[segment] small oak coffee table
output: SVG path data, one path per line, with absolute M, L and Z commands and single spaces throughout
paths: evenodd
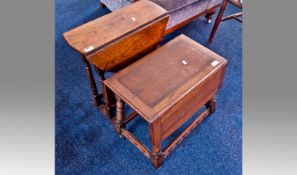
M 216 93 L 222 84 L 227 63 L 225 59 L 201 45 L 183 35 L 180 35 L 163 46 L 147 55 L 138 61 L 118 72 L 108 79 L 103 82 L 115 95 L 116 99 L 116 116 L 113 121 L 117 133 L 125 137 L 152 161 L 152 164 L 157 168 L 161 166 L 164 158 L 175 148 L 177 144 L 183 140 L 190 132 L 194 128 L 206 117 L 215 111 L 215 105 L 214 98 Z M 149 129 L 150 139 L 152 146 L 152 151 L 150 151 L 125 128 L 125 125 L 134 118 L 137 114 L 148 123 Z M 205 105 L 205 110 L 173 141 L 163 150 L 161 150 L 161 142 L 169 136 L 194 115 L 194 114 Z M 124 119 L 123 112 L 124 102 L 136 111 Z

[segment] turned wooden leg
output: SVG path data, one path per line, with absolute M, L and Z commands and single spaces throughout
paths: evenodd
M 92 74 L 90 63 L 86 60 L 85 56 L 82 55 L 82 59 L 85 64 L 85 69 L 89 80 L 92 93 L 93 100 L 93 104 L 95 107 L 99 107 L 100 103 L 100 95 L 98 95 L 98 92 L 94 78 L 93 73 Z
M 207 102 L 206 107 L 207 108 L 209 109 L 210 114 L 214 113 L 215 111 L 215 101 L 213 97 L 212 99 Z
M 100 80 L 101 87 L 103 95 L 104 105 L 101 105 L 100 108 L 101 112 L 105 114 L 107 117 L 111 118 L 111 107 L 115 102 L 114 96 L 112 92 L 107 88 L 103 82 L 106 78 L 105 77 L 105 71 L 103 71 L 97 68 L 95 68 L 99 76 Z
M 160 144 L 155 144 L 155 146 L 154 144 L 152 148 L 151 161 L 152 165 L 156 168 L 159 168 L 163 163 L 164 158 L 164 154 L 161 152 L 161 148 Z
M 215 15 L 216 9 L 215 7 L 214 9 L 210 10 L 207 14 L 206 12 L 205 18 L 207 19 L 207 23 L 211 23 L 212 17 L 214 13 Z
M 100 6 L 101 8 L 105 8 L 107 6 L 99 0 Z
M 220 23 L 224 13 L 225 9 L 227 5 L 227 0 L 223 0 L 223 2 L 217 17 L 216 19 L 210 35 L 208 39 L 208 43 L 210 44 L 213 38 L 214 37 Z
M 116 97 L 116 117 L 114 123 L 115 128 L 117 133 L 120 135 L 121 135 L 121 129 L 123 122 L 123 116 L 124 104 L 120 97 L 117 94 Z
M 161 127 L 160 120 L 158 120 L 153 123 L 149 125 L 150 138 L 152 146 L 152 149 L 150 157 L 152 165 L 156 168 L 158 168 L 163 164 L 164 156 L 163 152 L 161 150 L 161 144 L 162 140 L 161 133 Z

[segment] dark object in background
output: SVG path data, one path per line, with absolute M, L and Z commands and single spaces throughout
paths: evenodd
M 217 8 L 220 4 L 222 0 L 149 0 L 159 5 L 169 12 L 168 13 L 170 16 L 168 24 L 166 28 L 165 34 L 168 34 L 185 25 L 197 18 L 204 15 L 207 19 L 208 23 L 210 23 L 212 18 L 212 16 L 216 11 Z M 101 5 L 101 7 L 106 7 L 110 9 L 111 11 L 115 11 L 119 9 L 135 2 L 140 1 L 138 0 L 99 0 Z M 139 12 L 144 15 L 145 15 L 145 12 Z
M 244 14 L 242 12 L 236 13 L 228 16 L 224 18 L 223 17 L 224 12 L 226 8 L 228 2 L 229 2 L 234 5 L 242 9 L 242 4 L 243 0 L 224 0 L 221 7 L 217 17 L 216 19 L 210 35 L 208 41 L 209 45 L 210 44 L 215 35 L 216 32 L 220 23 L 220 22 L 232 19 L 234 19 L 242 23 L 242 20 L 238 17 L 240 17 Z

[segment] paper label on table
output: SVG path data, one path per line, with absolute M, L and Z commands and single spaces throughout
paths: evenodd
M 87 47 L 84 49 L 84 52 L 89 52 L 93 50 L 95 48 L 91 45 Z
M 182 60 L 182 63 L 185 65 L 189 64 L 184 60 Z
M 215 60 L 215 62 L 214 60 L 211 64 L 214 68 L 218 63 L 219 65 L 219 62 Z

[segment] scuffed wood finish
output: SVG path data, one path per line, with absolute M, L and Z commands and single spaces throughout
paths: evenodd
M 196 88 L 200 86 L 216 72 L 221 70 L 225 66 L 227 62 L 225 59 L 213 52 L 183 35 L 180 36 L 169 42 L 155 51 L 149 54 L 138 61 L 119 72 L 104 82 L 112 91 L 118 93 L 121 97 L 125 97 L 125 101 L 129 102 L 132 106 L 147 122 L 151 123 L 160 116 L 166 113 L 169 109 L 173 107 L 182 99 Z M 211 64 L 217 60 L 217 65 L 213 66 Z
M 118 10 L 112 13 L 103 16 L 87 23 L 64 33 L 64 37 L 69 44 L 75 49 L 81 53 L 86 54 L 90 54 L 115 41 L 132 31 L 134 31 L 152 21 L 153 20 L 166 16 L 167 12 L 159 6 L 149 1 L 140 1 Z M 90 46 L 93 46 L 93 49 L 84 50 Z
M 219 80 L 221 73 L 220 71 L 213 73 L 207 80 L 196 87 L 188 94 L 186 95 L 166 112 L 167 113 L 164 113 L 162 118 L 161 121 L 162 135 L 162 139 L 165 139 L 170 135 L 193 115 L 193 114 L 198 111 L 196 110 L 202 107 L 214 96 L 217 91 L 219 87 L 220 82 Z
M 168 21 L 168 15 L 157 20 L 153 21 L 153 23 L 145 26 L 132 33 L 101 49 L 92 54 L 88 55 L 87 58 L 94 65 L 102 70 L 111 71 L 116 71 L 127 65 L 144 55 L 150 52 L 156 48 L 161 41 L 163 37 L 164 32 L 166 25 Z
M 164 9 L 157 5 L 149 1 L 139 1 L 141 2 L 134 3 L 126 7 L 104 16 L 64 33 L 64 37 L 69 44 L 75 49 L 86 56 L 87 60 L 103 71 L 116 71 L 136 60 L 138 58 L 148 53 L 156 48 L 162 40 L 169 17 Z
M 185 36 L 181 35 L 133 64 L 118 72 L 108 79 L 104 81 L 105 86 L 115 93 L 119 101 L 123 100 L 126 103 L 138 113 L 149 125 L 150 140 L 152 145 L 152 149 L 149 157 L 154 167 L 159 168 L 163 163 L 163 159 L 206 117 L 215 111 L 215 106 L 214 97 L 218 90 L 222 84 L 227 63 L 225 59 Z M 162 152 L 161 147 L 161 142 L 169 136 L 194 115 L 202 106 L 206 106 L 205 110 L 166 148 Z M 131 116 L 126 119 L 123 119 L 121 110 L 118 110 L 117 117 L 122 121 L 114 123 L 117 130 L 121 127 L 121 131 L 126 130 L 124 125 L 117 124 L 131 119 Z M 147 155 L 143 145 L 138 141 L 128 135 L 127 139 L 137 146 L 139 150 Z
M 211 21 L 212 16 L 216 11 L 217 8 L 220 4 L 217 5 L 211 8 L 207 9 L 206 10 L 201 12 L 202 13 L 197 13 L 197 14 L 174 25 L 170 27 L 167 26 L 165 32 L 166 35 L 171 33 L 180 28 L 196 19 L 201 16 L 205 15 L 205 16 L 208 21 L 209 24 Z M 99 0 L 100 2 L 100 6 L 104 5 L 105 8 L 105 5 Z M 131 0 L 129 1 L 134 2 L 138 1 L 140 0 Z M 169 14 L 170 16 L 170 13 Z

